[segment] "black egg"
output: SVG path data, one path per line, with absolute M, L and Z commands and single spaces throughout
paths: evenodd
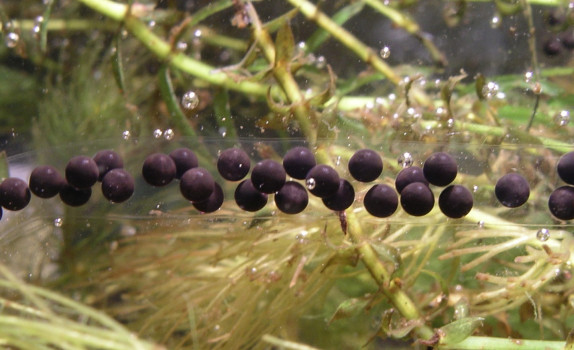
M 62 202 L 69 206 L 76 207 L 80 206 L 88 202 L 90 198 L 92 193 L 92 188 L 87 188 L 79 189 L 67 184 L 61 188 L 59 195 Z
M 0 219 L 1 219 L 3 215 L 3 211 L 1 205 L 0 207 Z
M 310 192 L 314 195 L 323 198 L 331 196 L 335 194 L 338 189 L 340 179 L 338 173 L 331 166 L 319 164 L 312 168 L 308 173 L 306 177 L 306 185 Z
M 29 178 L 29 186 L 32 193 L 41 198 L 50 198 L 56 196 L 60 190 L 66 183 L 65 179 L 61 175 L 54 167 L 47 165 L 35 167 Z
M 187 170 L 198 167 L 199 165 L 198 159 L 195 153 L 191 150 L 187 148 L 178 148 L 169 153 L 169 157 L 170 156 L 174 162 L 176 166 L 176 178 L 180 179 Z
M 28 185 L 25 181 L 18 178 L 10 177 L 5 179 L 4 179 L 0 185 L 0 205 L 6 209 L 14 211 L 20 210 L 26 207 L 30 201 L 31 195 Z
M 574 152 L 570 152 L 563 155 L 559 160 L 557 164 L 557 172 L 559 176 L 562 180 L 568 184 L 574 185 Z
M 193 202 L 192 205 L 199 211 L 205 213 L 211 213 L 217 211 L 222 205 L 224 200 L 224 196 L 223 191 L 221 187 L 218 183 L 214 183 L 214 188 L 212 193 L 207 200 L 199 202 Z
M 218 158 L 217 165 L 218 170 L 222 177 L 227 180 L 232 181 L 238 181 L 244 178 L 248 173 L 250 169 L 250 160 L 248 155 L 242 150 L 238 148 L 231 148 L 221 152 Z
M 261 192 L 256 189 L 252 183 L 250 179 L 242 181 L 237 187 L 235 191 L 234 196 L 236 203 L 241 209 L 246 211 L 253 212 L 257 211 L 261 209 L 267 204 L 268 198 L 267 194 Z
M 530 192 L 529 184 L 524 177 L 516 173 L 509 173 L 500 178 L 495 185 L 495 194 L 500 203 L 506 207 L 515 208 L 521 206 L 528 200 Z
M 99 171 L 98 166 L 92 158 L 85 156 L 76 156 L 71 158 L 65 169 L 65 176 L 68 183 L 69 184 L 77 188 L 88 188 L 94 185 L 98 181 L 99 175 Z
M 376 217 L 383 218 L 389 217 L 395 212 L 398 207 L 398 197 L 396 191 L 390 186 L 383 184 L 378 184 L 371 187 L 365 196 L 363 202 L 364 206 L 368 213 Z
M 431 190 L 425 183 L 416 182 L 408 185 L 401 191 L 400 201 L 402 208 L 409 214 L 415 216 L 421 216 L 425 215 L 431 211 L 434 205 L 434 196 Z
M 543 48 L 544 53 L 549 57 L 553 57 L 559 55 L 562 49 L 562 45 L 559 38 L 555 37 L 549 39 L 544 43 Z
M 428 186 L 429 184 L 424 175 L 423 171 L 420 167 L 414 166 L 410 166 L 412 167 L 405 168 L 400 171 L 395 180 L 395 187 L 399 194 L 400 194 L 403 189 L 409 184 L 416 182 L 420 182 L 425 184 Z
M 361 149 L 354 153 L 354 155 L 349 159 L 348 168 L 350 173 L 354 179 L 363 182 L 368 182 L 373 181 L 381 175 L 383 168 L 383 163 L 379 154 L 373 150 L 367 149 Z
M 120 203 L 126 201 L 133 195 L 135 186 L 133 177 L 125 169 L 116 168 L 108 171 L 102 180 L 102 193 L 107 200 L 116 203 Z
M 286 153 L 283 159 L 283 166 L 287 174 L 292 177 L 296 179 L 305 179 L 307 174 L 316 164 L 315 157 L 311 150 L 305 147 L 294 147 Z
M 255 188 L 263 193 L 275 193 L 283 186 L 286 180 L 286 173 L 282 165 L 275 161 L 267 159 L 256 164 L 253 169 L 251 175 L 251 181 Z
M 287 214 L 296 214 L 301 212 L 305 209 L 308 204 L 308 196 L 307 192 L 304 187 L 300 184 L 296 182 L 292 181 L 287 181 L 284 185 L 275 195 L 275 202 L 279 210 Z
M 324 205 L 328 208 L 335 211 L 342 211 L 348 208 L 353 204 L 355 197 L 355 192 L 353 187 L 350 182 L 344 179 L 340 179 L 340 183 L 338 189 L 334 195 L 328 197 L 322 198 Z
M 180 191 L 184 198 L 193 202 L 199 202 L 207 200 L 214 190 L 215 186 L 215 181 L 207 169 L 196 167 L 186 171 L 181 178 L 180 185 Z
M 457 172 L 457 164 L 453 157 L 446 153 L 442 152 L 437 152 L 428 157 L 423 166 L 423 174 L 429 183 L 438 186 L 447 186 L 456 178 Z
M 161 153 L 155 153 L 148 156 L 145 160 L 142 169 L 142 176 L 146 182 L 153 186 L 163 186 L 168 184 L 176 177 L 176 166 L 172 158 L 165 154 Z
M 439 196 L 438 202 L 440 209 L 447 217 L 456 219 L 464 217 L 469 213 L 473 206 L 473 197 L 470 191 L 466 187 L 459 185 L 451 185 L 444 189 Z
M 574 219 L 574 187 L 568 186 L 563 186 L 554 190 L 551 194 L 548 201 L 548 206 L 550 211 L 555 218 L 562 220 L 570 220 Z
M 96 153 L 93 158 L 98 167 L 99 173 L 98 179 L 100 182 L 109 170 L 123 168 L 124 164 L 122 159 L 119 154 L 112 150 L 101 150 Z

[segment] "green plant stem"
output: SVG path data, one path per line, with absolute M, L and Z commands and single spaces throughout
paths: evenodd
M 373 66 L 376 70 L 380 72 L 392 82 L 397 85 L 400 83 L 401 79 L 398 75 L 396 75 L 392 68 L 380 59 L 376 53 L 369 47 L 364 44 L 349 32 L 333 21 L 313 4 L 306 0 L 288 0 L 292 5 L 300 10 L 303 15 L 312 20 L 351 50 L 365 62 Z
M 257 44 L 262 50 L 266 59 L 269 63 L 274 65 L 273 70 L 273 75 L 286 95 L 288 100 L 292 105 L 295 117 L 300 127 L 310 144 L 315 144 L 317 136 L 316 131 L 312 123 L 313 119 L 313 112 L 305 101 L 304 97 L 290 70 L 289 61 L 285 61 L 277 57 L 275 47 L 268 32 L 263 28 L 256 12 L 251 4 L 246 4 L 247 13 L 251 19 L 253 27 L 253 34 Z
M 268 86 L 258 83 L 245 80 L 239 81 L 235 81 L 223 72 L 217 70 L 213 67 L 202 62 L 189 57 L 181 53 L 173 52 L 171 46 L 151 31 L 142 21 L 128 13 L 128 6 L 108 0 L 78 0 L 87 6 L 117 21 L 123 21 L 126 29 L 136 37 L 151 51 L 161 59 L 168 61 L 170 65 L 205 81 L 220 86 L 233 90 L 239 91 L 247 95 L 255 95 L 261 97 L 265 97 L 269 88 Z
M 418 24 L 410 18 L 402 13 L 378 0 L 363 0 L 367 5 L 379 12 L 393 21 L 394 24 L 403 29 L 421 41 L 428 51 L 435 62 L 442 66 L 447 66 L 447 60 L 443 53 L 438 49 L 425 33 L 422 32 Z
M 519 339 L 497 338 L 489 337 L 471 336 L 459 343 L 446 345 L 439 345 L 436 349 L 441 349 L 476 350 L 480 349 L 499 350 L 536 350 L 540 349 L 551 350 L 563 350 L 566 343 L 562 341 L 525 340 Z

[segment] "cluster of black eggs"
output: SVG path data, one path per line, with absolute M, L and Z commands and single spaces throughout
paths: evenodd
M 268 194 L 274 194 L 274 201 L 280 211 L 289 214 L 301 213 L 309 203 L 309 193 L 320 198 L 326 207 L 335 211 L 342 211 L 350 207 L 355 201 L 355 190 L 350 182 L 340 177 L 336 170 L 329 165 L 318 164 L 312 151 L 304 147 L 294 147 L 286 153 L 281 163 L 268 159 L 259 162 L 251 169 L 250 157 L 240 148 L 230 148 L 221 152 L 217 160 L 217 170 L 223 179 L 233 182 L 242 181 L 237 185 L 234 195 L 235 202 L 243 210 L 253 212 L 260 210 L 268 203 Z M 134 179 L 123 167 L 123 161 L 117 153 L 111 150 L 98 151 L 94 157 L 76 156 L 70 159 L 66 166 L 64 178 L 54 167 L 46 165 L 35 167 L 30 176 L 29 183 L 17 178 L 7 178 L 0 185 L 0 205 L 7 210 L 20 210 L 27 206 L 31 198 L 31 193 L 41 198 L 50 198 L 58 195 L 65 204 L 72 206 L 81 206 L 89 200 L 92 194 L 92 188 L 99 180 L 103 196 L 114 203 L 121 203 L 129 199 L 134 193 Z M 473 196 L 467 188 L 461 185 L 452 184 L 458 171 L 455 159 L 447 153 L 437 152 L 429 156 L 421 167 L 413 166 L 402 169 L 397 175 L 394 188 L 385 184 L 375 184 L 366 191 L 363 202 L 366 211 L 376 217 L 383 218 L 391 216 L 400 205 L 405 212 L 413 216 L 423 216 L 430 212 L 436 203 L 431 186 L 443 187 L 438 199 L 439 209 L 449 218 L 461 218 L 468 214 L 473 206 Z M 165 186 L 177 178 L 181 195 L 201 212 L 208 213 L 218 210 L 224 202 L 223 190 L 207 169 L 200 167 L 197 156 L 189 148 L 179 148 L 168 154 L 154 153 L 145 158 L 141 171 L 143 179 L 149 184 L 156 187 Z M 557 164 L 557 171 L 562 180 L 568 184 L 554 190 L 550 196 L 548 204 L 551 214 L 561 220 L 574 220 L 574 179 L 574 151 L 563 156 Z M 515 208 L 525 204 L 529 197 L 530 189 L 527 180 L 516 172 L 501 176 L 495 186 L 495 195 L 499 202 L 506 207 Z M 379 153 L 369 149 L 361 149 L 353 154 L 348 163 L 349 174 L 356 180 L 365 183 L 375 181 L 382 173 L 383 163 Z M 250 179 L 244 179 L 251 172 Z

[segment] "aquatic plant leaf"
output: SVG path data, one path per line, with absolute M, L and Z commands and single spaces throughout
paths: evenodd
M 352 3 L 344 7 L 332 16 L 331 20 L 337 24 L 342 25 L 359 13 L 364 8 L 364 2 L 358 2 Z M 306 40 L 305 45 L 305 52 L 309 53 L 313 52 L 319 48 L 330 36 L 329 32 L 321 28 L 316 31 Z
M 124 74 L 124 70 L 122 60 L 120 44 L 121 42 L 121 31 L 117 31 L 119 32 L 115 36 L 114 41 L 113 54 L 111 59 L 112 61 L 113 74 L 116 82 L 122 94 L 126 92 L 126 87 Z
M 293 56 L 294 52 L 294 39 L 292 31 L 289 22 L 285 22 L 285 23 L 279 30 L 277 34 L 275 45 L 276 49 L 275 58 L 275 66 L 283 66 L 288 67 Z
M 452 116 L 451 104 L 450 103 L 453 91 L 457 84 L 468 76 L 463 70 L 460 75 L 449 77 L 449 78 L 446 84 L 442 87 L 441 92 L 441 97 L 447 107 L 447 110 L 450 116 Z
M 448 324 L 444 326 L 437 330 L 437 334 L 440 336 L 439 345 L 450 345 L 459 343 L 467 338 L 472 335 L 475 330 L 482 325 L 484 318 L 480 317 L 467 317 L 455 321 Z
M 293 9 L 282 15 L 270 21 L 263 24 L 264 29 L 269 33 L 272 33 L 278 30 L 284 26 L 284 25 L 289 23 L 298 13 L 297 9 Z
M 341 319 L 350 317 L 365 309 L 366 305 L 369 303 L 369 299 L 363 298 L 352 298 L 342 302 L 337 308 L 333 316 L 329 319 L 328 324 L 329 325 L 334 321 Z
M 235 126 L 232 117 L 229 102 L 229 96 L 228 91 L 222 89 L 215 94 L 213 102 L 213 106 L 215 115 L 215 119 L 220 129 L 220 134 L 228 139 L 234 140 L 237 139 L 237 134 Z
M 566 341 L 566 346 L 565 344 L 564 350 L 574 350 L 574 329 L 572 329 L 568 334 Z
M 187 121 L 186 117 L 181 109 L 170 78 L 168 66 L 164 64 L 159 71 L 158 75 L 160 92 L 163 99 L 174 122 L 185 136 L 196 136 L 195 130 L 192 127 Z
M 332 97 L 335 90 L 335 81 L 336 79 L 331 67 L 327 65 L 330 80 L 328 85 L 323 91 L 309 99 L 309 103 L 313 106 L 322 106 Z

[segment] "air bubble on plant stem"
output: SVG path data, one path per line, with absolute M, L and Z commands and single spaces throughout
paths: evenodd
M 224 137 L 227 135 L 227 131 L 226 127 L 220 127 L 218 131 L 221 136 Z
M 315 63 L 316 68 L 321 69 L 325 68 L 326 64 L 326 60 L 324 56 L 320 56 L 316 58 Z
M 125 130 L 124 132 L 123 130 L 122 137 L 125 141 L 126 140 L 130 139 L 131 135 L 131 134 L 129 130 Z
M 163 133 L 161 129 L 155 129 L 152 134 L 154 138 L 159 139 L 162 135 Z
M 391 52 L 389 47 L 385 46 L 380 50 L 380 55 L 382 59 L 386 59 L 390 57 Z
M 56 227 L 62 227 L 63 223 L 63 219 L 61 218 L 56 218 L 55 220 L 54 218 L 53 225 Z
M 563 110 L 559 112 L 554 116 L 554 121 L 557 126 L 561 126 L 562 127 L 568 125 L 570 120 L 570 114 L 568 110 Z
M 408 152 L 404 152 L 397 158 L 398 165 L 402 166 L 402 168 L 407 168 L 413 165 L 413 160 L 412 155 Z
M 392 93 L 388 95 L 388 99 L 391 101 L 395 101 L 397 96 L 396 95 L 395 93 Z
M 476 193 L 478 191 L 479 187 L 480 186 L 474 185 L 473 186 L 473 193 Z
M 187 42 L 183 41 L 178 41 L 176 45 L 177 50 L 182 52 L 187 50 L 188 46 Z
M 536 236 L 538 240 L 543 242 L 547 241 L 550 237 L 549 229 L 543 228 L 539 230 L 538 230 L 536 234 Z
M 449 129 L 450 129 L 454 128 L 455 124 L 455 120 L 453 118 L 449 118 L 446 123 L 446 127 Z
M 194 33 L 194 37 L 197 38 L 201 38 L 202 34 L 202 33 L 201 29 L 197 29 Z
M 307 189 L 312 190 L 315 188 L 316 184 L 316 182 L 314 178 L 310 178 L 306 180 L 306 185 Z
M 500 27 L 501 21 L 501 19 L 499 15 L 497 14 L 491 18 L 490 23 L 491 28 L 495 29 Z
M 531 82 L 534 75 L 535 74 L 531 71 L 527 71 L 524 75 L 524 80 L 526 83 L 530 83 Z
M 41 26 L 42 26 L 44 19 L 42 16 L 37 16 L 34 21 L 34 25 L 32 29 L 32 33 L 34 38 L 37 39 L 41 38 L 40 37 Z
M 488 82 L 487 84 L 483 86 L 482 90 L 482 94 L 484 98 L 489 99 L 496 96 L 497 95 L 499 91 L 499 85 L 493 82 Z
M 169 141 L 173 139 L 175 135 L 173 129 L 166 129 L 163 133 L 163 135 L 164 139 Z
M 485 224 L 484 221 L 481 220 L 477 222 L 477 225 L 479 229 L 483 229 Z
M 5 37 L 5 43 L 6 47 L 11 48 L 15 48 L 18 44 L 20 39 L 19 35 L 15 32 L 11 32 L 8 32 Z
M 152 20 L 148 23 L 148 27 L 151 29 L 155 27 L 156 25 L 156 21 Z
M 199 98 L 195 92 L 193 91 L 187 91 L 183 96 L 181 102 L 181 104 L 184 109 L 191 110 L 195 109 L 199 104 Z
M 336 161 L 335 165 L 336 164 L 338 166 L 340 165 L 341 161 L 341 156 L 337 156 Z

